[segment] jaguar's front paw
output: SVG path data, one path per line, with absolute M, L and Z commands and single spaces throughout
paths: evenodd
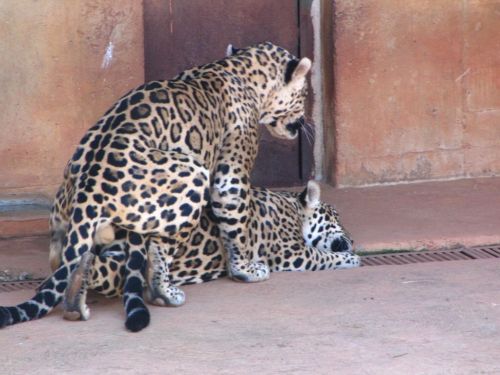
M 248 283 L 266 281 L 270 276 L 270 269 L 266 264 L 257 262 L 251 262 L 241 267 L 231 267 L 230 277 L 234 280 Z
M 160 306 L 177 307 L 183 305 L 185 302 L 185 293 L 179 288 L 174 286 L 165 287 L 147 288 L 146 293 L 146 298 L 149 303 Z
M 360 267 L 361 265 L 361 257 L 353 253 L 351 262 L 353 267 Z
M 341 256 L 340 261 L 340 262 L 335 263 L 340 265 L 334 267 L 339 269 L 352 268 L 360 267 L 361 265 L 361 257 L 357 255 L 350 252 L 347 252 L 343 253 L 335 253 Z

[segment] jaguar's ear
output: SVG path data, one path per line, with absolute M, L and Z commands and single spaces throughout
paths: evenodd
M 310 180 L 307 185 L 305 189 L 299 196 L 300 201 L 304 207 L 315 208 L 320 202 L 320 196 L 321 192 L 319 184 L 312 180 Z
M 232 56 L 232 55 L 236 54 L 239 50 L 239 49 L 233 47 L 232 44 L 230 44 L 227 46 L 226 53 L 226 57 Z
M 287 68 L 285 74 L 285 83 L 288 83 L 292 81 L 296 81 L 302 79 L 304 79 L 307 74 L 311 69 L 312 63 L 310 59 L 306 57 L 299 60 L 292 60 L 288 63 Z

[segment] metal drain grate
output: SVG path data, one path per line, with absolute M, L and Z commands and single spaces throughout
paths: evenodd
M 18 281 L 0 282 L 0 293 L 3 292 L 9 292 L 27 289 L 36 289 L 40 284 L 43 280 L 44 279 L 34 279 L 36 280 L 22 281 Z
M 495 246 L 485 246 L 469 248 L 454 249 L 446 250 L 413 252 L 397 253 L 362 256 L 362 266 L 397 265 L 432 262 L 460 260 L 468 260 L 492 258 L 496 258 L 500 259 L 500 245 Z M 35 280 L 0 282 L 0 292 L 9 292 L 27 289 L 36 289 L 44 279 L 33 279 Z
M 362 266 L 396 265 L 445 261 L 462 260 L 468 260 L 492 258 L 500 258 L 500 245 L 497 246 L 483 246 L 479 247 L 455 249 L 432 251 L 410 252 L 373 255 L 367 255 L 362 257 Z

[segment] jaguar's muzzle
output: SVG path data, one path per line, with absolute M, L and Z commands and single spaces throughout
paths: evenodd
M 343 236 L 341 237 L 336 239 L 332 242 L 331 247 L 331 251 L 334 252 L 347 252 L 345 251 L 352 252 L 353 250 L 353 245 L 352 240 L 349 239 Z
M 301 118 L 294 122 L 286 125 L 286 128 L 291 135 L 294 136 L 296 135 L 299 129 L 303 126 L 304 122 L 304 118 L 302 116 Z

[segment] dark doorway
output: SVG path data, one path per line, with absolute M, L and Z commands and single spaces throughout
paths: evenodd
M 145 80 L 168 79 L 185 69 L 222 58 L 229 43 L 238 48 L 263 41 L 270 41 L 287 49 L 299 57 L 301 52 L 301 37 L 304 39 L 303 24 L 305 17 L 301 13 L 308 12 L 308 7 L 303 5 L 304 1 L 278 0 L 144 0 L 145 67 Z M 251 177 L 253 184 L 257 186 L 290 186 L 302 184 L 310 176 L 312 160 L 312 145 L 301 135 L 299 139 L 294 141 L 276 140 L 262 127 L 259 152 L 254 170 Z

